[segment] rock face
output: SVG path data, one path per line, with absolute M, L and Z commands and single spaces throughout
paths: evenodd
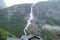
M 40 2 L 35 5 L 33 9 L 34 15 L 35 20 L 34 18 L 34 20 L 36 24 L 43 25 L 47 24 L 54 25 L 59 25 L 60 27 L 60 20 L 59 22 L 60 18 L 59 19 L 60 15 L 60 1 L 50 1 L 46 2 Z
M 34 13 L 33 14 L 34 14 L 34 20 L 33 20 L 35 24 L 39 25 L 40 28 L 41 28 L 41 33 L 43 37 L 47 37 L 44 40 L 58 40 L 60 38 L 60 36 L 57 36 L 60 35 L 60 30 L 59 31 L 57 31 L 57 27 L 55 31 L 54 28 L 58 26 L 60 28 L 60 1 L 47 1 L 47 2 L 39 2 L 39 3 L 35 4 L 35 6 L 33 7 L 33 11 Z M 47 29 L 42 29 L 42 26 L 47 24 L 47 26 L 45 28 L 47 28 Z M 52 28 L 50 27 L 48 25 L 51 25 L 52 26 Z M 53 29 L 54 31 L 53 32 L 52 31 L 49 31 Z M 48 28 L 51 28 L 50 30 Z M 48 27 L 48 28 L 47 28 Z M 48 30 L 47 30 L 48 29 Z M 57 31 L 57 32 L 56 31 Z
M 0 9 L 2 9 L 6 8 L 6 4 L 5 4 L 4 0 L 0 0 Z
M 39 29 L 38 25 L 34 24 L 30 24 L 28 28 L 27 30 L 26 28 L 26 31 L 27 33 L 32 35 L 35 36 L 40 36 L 40 31 L 41 33 L 40 27 Z

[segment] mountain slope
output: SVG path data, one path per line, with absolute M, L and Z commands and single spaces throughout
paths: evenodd
M 10 32 L 16 36 L 19 37 L 23 35 L 21 34 L 24 34 L 23 30 L 25 27 L 27 23 L 27 19 L 29 18 L 30 9 L 32 4 L 22 4 L 18 5 L 15 5 L 5 9 L 1 10 L 0 11 L 0 26 L 4 29 Z
M 59 19 L 60 15 L 60 1 L 49 1 L 45 2 L 39 2 L 36 4 L 35 5 L 33 9 L 34 13 L 35 22 L 38 24 L 44 25 L 45 24 L 56 25 L 60 26 L 60 20 L 59 22 L 60 18 Z
M 10 33 L 6 31 L 1 28 L 0 29 L 0 40 L 5 40 L 7 38 L 15 38 L 15 36 Z
M 60 39 L 60 5 L 59 4 L 60 4 L 60 1 L 47 1 L 47 2 L 38 2 L 37 4 L 35 4 L 35 6 L 33 7 L 33 15 L 34 15 L 34 18 L 32 22 L 37 25 L 39 28 L 38 30 L 39 30 L 38 32 L 38 35 L 40 33 L 41 34 L 40 36 L 45 40 L 59 40 Z M 4 30 L 8 31 L 18 37 L 21 37 L 22 35 L 24 35 L 23 30 L 26 27 L 27 21 L 29 19 L 29 14 L 30 14 L 31 6 L 32 4 L 21 4 L 21 5 L 15 5 L 5 9 L 6 9 L 0 10 L 0 26 L 1 26 L 1 28 L 3 28 Z M 33 32 L 35 31 L 35 27 L 34 27 L 35 25 L 33 25 L 31 26 L 32 29 L 32 26 L 33 26 L 34 29 L 33 30 Z M 28 33 L 32 33 L 32 32 L 29 32 L 27 31 Z M 41 32 L 39 32 L 41 30 Z M 39 29 L 41 29 L 39 30 Z M 30 28 L 29 28 L 30 29 Z M 30 30 L 29 30 L 30 31 Z
M 33 20 L 35 24 L 36 24 L 40 27 L 41 33 L 40 31 L 42 38 L 43 36 L 44 40 L 59 40 L 60 38 L 60 1 L 49 1 L 45 2 L 39 2 L 36 4 L 35 5 L 33 8 L 34 20 Z

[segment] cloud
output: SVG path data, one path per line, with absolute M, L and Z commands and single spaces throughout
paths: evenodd
M 8 7 L 16 4 L 28 3 L 35 3 L 41 1 L 47 1 L 45 0 L 4 0 L 6 4 Z

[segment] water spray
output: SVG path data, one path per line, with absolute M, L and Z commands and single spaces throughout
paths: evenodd
M 34 17 L 33 16 L 33 9 L 34 3 L 31 7 L 30 16 L 29 20 L 27 21 L 27 25 L 24 30 L 25 35 L 27 35 L 26 31 L 31 23 L 31 21 Z

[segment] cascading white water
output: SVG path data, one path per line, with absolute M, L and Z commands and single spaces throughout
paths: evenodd
M 29 26 L 31 24 L 31 20 L 34 18 L 33 15 L 33 9 L 34 3 L 31 7 L 30 16 L 29 20 L 27 21 L 27 25 L 24 30 L 25 35 L 27 35 L 26 31 L 25 31 Z

